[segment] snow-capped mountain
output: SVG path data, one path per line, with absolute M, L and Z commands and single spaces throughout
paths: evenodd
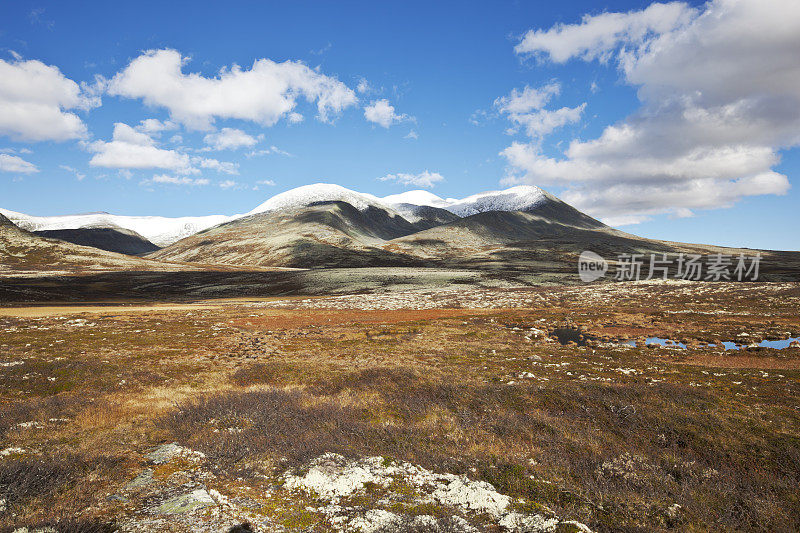
M 455 199 L 444 199 L 428 191 L 422 190 L 413 190 L 398 194 L 386 196 L 380 199 L 385 203 L 391 205 L 409 204 L 419 206 L 428 206 L 441 208 L 445 208 L 452 203 L 459 201 Z
M 102 213 L 56 216 L 34 216 L 4 209 L 0 211 L 21 228 L 31 231 L 91 228 L 121 228 L 135 232 L 157 245 L 163 247 L 208 228 L 246 216 L 297 208 L 320 202 L 340 201 L 348 203 L 360 211 L 373 207 L 387 211 L 391 216 L 402 215 L 414 223 L 420 219 L 420 207 L 431 207 L 446 210 L 458 216 L 463 217 L 486 211 L 529 211 L 551 199 L 558 200 L 536 186 L 517 186 L 505 190 L 480 193 L 461 199 L 448 198 L 444 199 L 427 191 L 415 190 L 380 198 L 370 194 L 360 193 L 335 184 L 318 183 L 298 187 L 273 196 L 246 214 L 197 216 L 193 217 L 125 216 Z
M 30 231 L 73 229 L 85 228 L 118 227 L 133 231 L 144 237 L 157 246 L 165 246 L 183 238 L 208 228 L 230 220 L 236 217 L 220 215 L 175 218 L 155 216 L 125 216 L 106 213 L 95 213 L 72 215 L 39 217 L 16 212 L 0 208 L 0 212 L 21 228 Z
M 528 211 L 542 204 L 548 199 L 555 199 L 537 186 L 521 185 L 504 190 L 483 192 L 461 199 L 443 199 L 427 191 L 417 190 L 385 197 L 380 200 L 394 206 L 399 206 L 405 204 L 443 208 L 461 217 L 469 216 L 478 213 L 488 211 Z
M 357 192 L 335 184 L 317 183 L 295 188 L 274 196 L 246 214 L 250 215 L 290 209 L 307 206 L 314 203 L 323 202 L 340 201 L 348 203 L 360 211 L 364 211 L 370 207 L 375 207 L 386 210 L 392 211 L 387 204 L 380 199 L 372 195 Z
M 504 190 L 479 193 L 451 203 L 444 208 L 461 217 L 469 216 L 477 213 L 489 211 L 529 211 L 554 198 L 538 187 L 527 185 L 521 185 Z

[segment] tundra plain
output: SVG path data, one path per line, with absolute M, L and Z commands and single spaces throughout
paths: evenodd
M 447 285 L 338 295 L 267 298 L 244 297 L 165 304 L 140 302 L 6 304 L 0 312 L 0 530 L 53 526 L 58 531 L 791 531 L 800 530 L 800 406 L 800 346 L 787 340 L 800 336 L 800 285 L 795 283 L 634 282 L 516 288 Z M 758 346 L 761 340 L 785 340 L 783 349 Z

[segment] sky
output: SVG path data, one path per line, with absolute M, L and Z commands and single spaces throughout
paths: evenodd
M 277 193 L 302 185 L 325 181 L 380 196 L 423 188 L 443 197 L 457 197 L 522 184 L 536 184 L 585 212 L 626 231 L 650 238 L 772 249 L 799 250 L 800 105 L 800 3 L 795 0 L 725 0 L 661 3 L 625 1 L 346 2 L 36 2 L 0 0 L 0 207 L 38 216 L 103 211 L 115 214 L 177 216 L 243 213 Z

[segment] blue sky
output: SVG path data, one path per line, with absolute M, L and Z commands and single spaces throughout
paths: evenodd
M 77 117 L 58 139 L 33 127 L 43 116 L 0 118 L 0 157 L 6 156 L 0 177 L 0 207 L 41 216 L 103 210 L 118 214 L 179 216 L 246 212 L 276 192 L 315 182 L 330 182 L 382 196 L 420 187 L 401 183 L 416 180 L 441 197 L 458 197 L 520 183 L 538 184 L 597 217 L 640 235 L 671 240 L 781 249 L 800 249 L 797 181 L 800 170 L 800 121 L 774 106 L 798 107 L 800 77 L 786 76 L 730 91 L 715 80 L 758 73 L 760 56 L 784 57 L 775 51 L 798 50 L 793 28 L 780 28 L 748 59 L 715 57 L 733 27 L 757 2 L 721 0 L 707 5 L 695 2 L 652 7 L 650 2 L 336 2 L 214 3 L 192 2 L 83 3 L 4 1 L 0 3 L 0 56 L 13 76 L 28 76 L 35 60 L 69 93 L 69 79 L 81 86 L 80 93 L 57 98 L 39 86 L 20 95 L 19 84 L 5 89 L 8 107 L 27 97 Z M 286 92 L 236 77 L 214 105 L 195 101 L 191 89 L 165 94 L 164 87 L 195 72 L 206 88 L 235 63 L 246 73 L 261 59 L 300 62 L 277 78 L 301 78 L 290 91 L 288 112 L 270 94 L 286 97 Z M 721 65 L 730 60 L 735 66 L 710 80 L 699 74 L 665 82 L 659 72 L 690 72 L 693 64 Z M 172 56 L 184 60 L 178 78 L 151 75 Z M 776 12 L 753 23 L 753 32 L 791 17 L 777 1 Z M 119 151 L 144 143 L 162 166 L 150 166 L 136 151 L 128 158 Z M 718 118 L 744 109 L 734 123 L 759 122 L 759 128 L 737 130 Z M 163 131 L 146 130 L 140 123 L 149 118 L 168 125 Z M 130 63 L 149 56 L 153 61 L 133 72 Z M 800 60 L 789 56 L 788 72 L 800 72 Z M 214 150 L 215 134 L 234 143 Z M 690 42 L 700 34 L 718 36 L 719 41 Z M 319 98 L 331 103 L 320 120 Z M 698 54 L 685 53 L 687 40 Z M 671 46 L 671 55 L 657 53 Z

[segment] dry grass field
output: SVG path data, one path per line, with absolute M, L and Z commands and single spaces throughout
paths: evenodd
M 63 306 L 2 308 L 0 315 L 0 531 L 47 527 L 65 531 L 798 531 L 800 522 L 800 347 L 723 350 L 722 340 L 749 345 L 765 339 L 786 339 L 800 335 L 800 285 L 793 283 L 621 284 L 500 290 L 464 288 L 282 300 L 233 299 L 179 306 Z M 654 336 L 687 346 L 646 344 Z

